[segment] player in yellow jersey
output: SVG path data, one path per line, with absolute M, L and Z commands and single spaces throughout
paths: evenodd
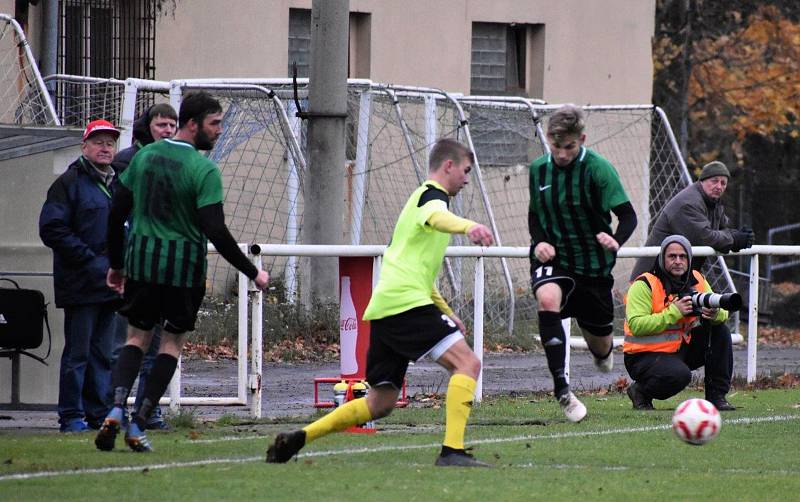
M 467 184 L 475 155 L 466 147 L 453 139 L 442 139 L 436 143 L 430 153 L 428 179 L 412 193 L 398 218 L 391 241 L 384 254 L 380 278 L 363 317 L 371 322 L 370 345 L 367 360 L 367 380 L 372 388 L 368 396 L 350 401 L 301 430 L 279 434 L 267 452 L 267 463 L 286 463 L 307 443 L 333 432 L 389 415 L 394 409 L 409 362 L 429 356 L 451 373 L 446 397 L 446 426 L 442 450 L 436 461 L 436 466 L 488 467 L 489 465 L 474 458 L 464 449 L 464 434 L 472 403 L 481 363 L 464 339 L 465 327 L 436 289 L 434 283 L 440 269 L 451 234 L 466 234 L 473 243 L 487 246 L 493 243 L 492 233 L 486 226 L 454 215 L 448 210 L 449 197 L 454 196 Z

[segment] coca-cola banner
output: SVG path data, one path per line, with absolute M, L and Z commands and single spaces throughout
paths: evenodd
M 340 288 L 340 370 L 342 378 L 355 379 L 365 379 L 366 373 L 366 358 L 369 345 L 370 327 L 369 322 L 362 320 L 363 314 L 370 300 L 372 288 L 373 257 L 339 257 Z

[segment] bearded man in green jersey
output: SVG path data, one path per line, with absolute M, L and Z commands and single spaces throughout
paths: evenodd
M 173 139 L 165 139 L 146 146 L 137 153 L 121 177 L 113 199 L 108 225 L 108 248 L 110 267 L 107 276 L 107 285 L 124 296 L 124 304 L 119 313 L 128 319 L 128 336 L 112 372 L 114 406 L 106 418 L 95 440 L 97 449 L 111 451 L 123 420 L 126 401 L 152 337 L 152 331 L 156 323 L 162 325 L 162 336 L 158 353 L 145 386 L 142 402 L 125 433 L 125 442 L 133 451 L 142 452 L 153 450 L 144 432 L 148 419 L 173 376 L 187 333 L 194 330 L 198 310 L 205 293 L 207 242 L 211 241 L 221 255 L 262 289 L 267 288 L 268 273 L 257 269 L 242 252 L 224 222 L 222 179 L 217 165 L 198 151 L 211 149 L 222 132 L 222 109 L 218 101 L 205 92 L 186 94 L 180 107 L 178 132 Z M 124 256 L 124 225 L 130 214 L 132 223 Z
M 549 153 L 534 161 L 530 167 L 530 199 L 529 216 L 531 275 L 532 290 L 537 300 L 540 336 L 554 383 L 554 394 L 568 420 L 578 422 L 586 416 L 586 408 L 570 390 L 565 371 L 567 342 L 561 319 L 572 317 L 576 319 L 599 371 L 610 372 L 613 366 L 612 337 L 613 310 L 612 289 L 614 280 L 611 274 L 619 247 L 630 237 L 637 224 L 636 215 L 614 167 L 599 154 L 583 146 L 586 138 L 583 110 L 573 105 L 567 105 L 558 109 L 549 119 L 547 133 Z M 611 211 L 619 218 L 616 232 L 611 231 Z
M 474 157 L 470 150 L 456 140 L 442 139 L 437 142 L 430 153 L 428 179 L 410 196 L 399 217 L 390 244 L 385 251 L 379 279 L 363 318 L 371 321 L 370 344 L 367 359 L 367 380 L 371 387 L 368 397 L 350 401 L 301 430 L 279 434 L 267 451 L 267 463 L 286 463 L 306 444 L 325 435 L 390 414 L 396 404 L 409 362 L 429 356 L 451 373 L 446 398 L 446 427 L 442 450 L 436 461 L 437 466 L 485 467 L 489 465 L 474 458 L 464 450 L 464 432 L 470 412 L 481 363 L 464 339 L 465 326 L 440 295 L 434 284 L 442 263 L 451 234 L 466 234 L 474 244 L 489 245 L 493 242 L 491 231 L 484 225 L 458 217 L 448 210 L 449 197 L 454 196 L 467 184 Z

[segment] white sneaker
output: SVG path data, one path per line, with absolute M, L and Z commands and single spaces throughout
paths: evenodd
M 567 419 L 574 423 L 580 422 L 587 414 L 587 410 L 585 406 L 572 392 L 570 392 L 559 399 L 559 403 Z
M 598 371 L 605 373 L 608 373 L 612 371 L 614 364 L 614 354 L 612 350 L 605 359 L 601 359 L 594 357 L 594 364 Z

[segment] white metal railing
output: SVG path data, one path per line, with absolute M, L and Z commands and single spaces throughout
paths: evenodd
M 486 247 L 452 246 L 447 249 L 446 257 L 471 257 L 476 259 L 474 289 L 474 352 L 483 363 L 483 321 L 482 317 L 484 297 L 484 269 L 483 262 L 484 258 L 520 258 L 527 259 L 529 255 L 529 247 Z M 758 291 L 759 269 L 759 255 L 800 255 L 800 246 L 771 246 L 757 245 L 734 254 L 750 256 L 750 277 L 749 312 L 747 338 L 747 382 L 753 382 L 756 377 L 757 353 Z M 381 257 L 386 246 L 311 245 L 258 244 L 251 247 L 251 253 L 269 256 L 305 256 L 317 257 L 348 256 L 368 256 Z M 621 248 L 618 253 L 618 258 L 634 258 L 658 255 L 660 247 L 640 247 L 638 248 Z M 718 254 L 712 247 L 700 246 L 692 249 L 693 256 L 713 256 Z M 482 370 L 476 390 L 476 401 L 482 400 Z M 260 309 L 260 304 L 255 307 Z

